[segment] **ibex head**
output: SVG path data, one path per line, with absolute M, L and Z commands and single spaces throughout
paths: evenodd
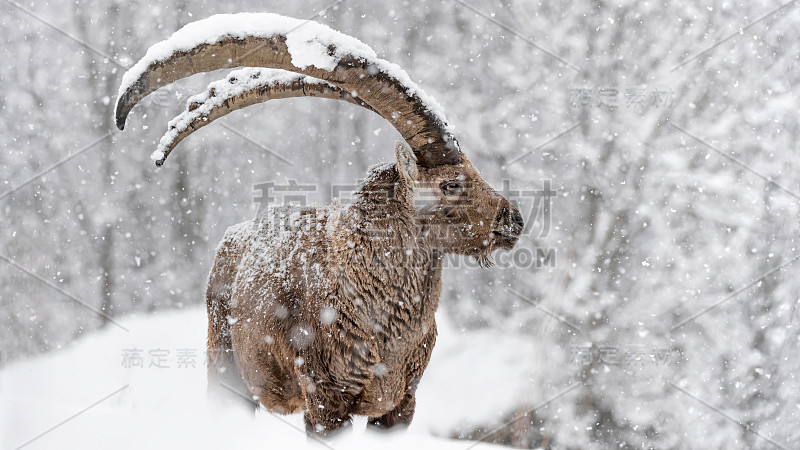
M 523 228 L 523 219 L 518 210 L 486 183 L 468 159 L 461 154 L 461 161 L 455 164 L 445 164 L 428 167 L 420 167 L 406 147 L 399 143 L 395 146 L 398 172 L 406 184 L 413 187 L 414 208 L 421 234 L 431 245 L 446 252 L 474 256 L 483 264 L 487 263 L 489 254 L 496 248 L 509 250 L 515 245 Z
M 440 106 L 428 96 L 397 66 L 377 57 L 374 51 L 356 39 L 314 22 L 305 22 L 271 14 L 237 14 L 194 22 L 152 47 L 141 61 L 124 75 L 116 108 L 116 124 L 122 130 L 128 114 L 135 104 L 156 89 L 193 74 L 225 68 L 247 67 L 233 72 L 225 79 L 211 84 L 205 93 L 190 98 L 186 110 L 172 121 L 153 158 L 159 167 L 179 142 L 198 129 L 235 110 L 273 99 L 308 96 L 346 101 L 377 113 L 390 122 L 410 146 L 410 152 L 403 144 L 396 147 L 397 168 L 400 178 L 413 190 L 414 210 L 422 237 L 443 251 L 476 256 L 483 263 L 494 248 L 512 249 L 522 231 L 523 221 L 520 212 L 488 185 L 461 151 L 447 124 Z M 230 20 L 232 29 L 246 30 L 235 34 L 218 34 L 221 19 Z

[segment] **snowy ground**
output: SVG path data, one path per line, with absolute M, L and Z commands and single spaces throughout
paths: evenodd
M 159 448 L 231 448 L 237 444 L 267 448 L 324 448 L 304 436 L 301 415 L 275 416 L 261 411 L 255 415 L 210 404 L 205 398 L 205 311 L 198 309 L 118 319 L 130 332 L 114 327 L 79 340 L 69 347 L 32 360 L 18 362 L 0 371 L 0 448 L 53 448 L 139 448 L 143 446 Z M 466 449 L 473 443 L 435 437 L 472 424 L 485 424 L 508 410 L 532 384 L 519 369 L 519 355 L 531 351 L 531 343 L 510 337 L 502 346 L 496 337 L 459 333 L 440 315 L 439 341 L 418 393 L 417 417 L 407 433 L 379 435 L 364 430 L 366 418 L 359 418 L 353 432 L 329 444 L 334 448 L 415 448 Z M 138 367 L 136 355 L 140 356 L 142 367 Z M 478 448 L 493 448 L 485 443 Z

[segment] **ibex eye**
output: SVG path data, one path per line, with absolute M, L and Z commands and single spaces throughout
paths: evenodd
M 463 191 L 463 186 L 461 183 L 454 181 L 441 182 L 440 187 L 442 191 L 445 195 L 460 195 Z

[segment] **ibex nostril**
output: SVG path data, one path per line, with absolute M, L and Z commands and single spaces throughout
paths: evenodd
M 525 228 L 524 227 L 524 220 L 520 212 L 516 209 L 514 209 L 512 213 L 512 217 L 511 218 L 512 222 L 516 225 L 521 229 Z
M 503 222 L 508 212 L 508 210 L 506 207 L 502 207 L 498 215 L 495 220 L 497 221 L 495 222 L 501 223 Z

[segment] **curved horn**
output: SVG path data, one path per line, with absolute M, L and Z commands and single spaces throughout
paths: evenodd
M 150 48 L 144 58 L 128 71 L 123 78 L 115 113 L 117 126 L 123 130 L 127 115 L 137 102 L 160 87 L 194 74 L 223 68 L 244 67 L 259 67 L 285 70 L 321 79 L 362 100 L 394 126 L 407 142 L 423 167 L 460 163 L 462 159 L 457 142 L 450 132 L 440 106 L 420 89 L 398 66 L 381 59 L 367 46 L 356 39 L 312 21 L 303 21 L 267 13 L 218 15 L 187 25 L 167 39 Z
M 367 103 L 336 86 L 316 78 L 281 70 L 254 68 L 244 68 L 232 72 L 224 79 L 210 83 L 205 92 L 188 98 L 186 110 L 169 122 L 167 132 L 161 139 L 157 149 L 151 156 L 157 166 L 161 166 L 175 147 L 184 139 L 195 131 L 232 112 L 252 105 L 276 99 L 308 96 L 347 101 L 375 112 Z

